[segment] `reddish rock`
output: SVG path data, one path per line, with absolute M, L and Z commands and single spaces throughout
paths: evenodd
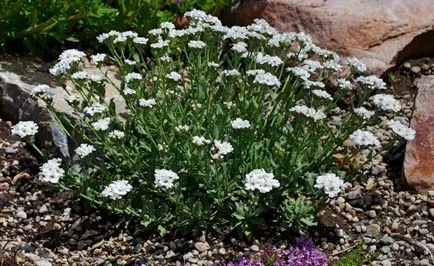
M 416 131 L 415 139 L 407 143 L 404 164 L 404 174 L 407 184 L 411 187 L 422 193 L 426 193 L 431 190 L 434 190 L 434 103 L 434 76 L 426 76 L 416 80 L 415 83 L 418 89 L 418 92 L 415 103 L 415 109 L 411 121 L 411 125 Z
M 256 18 L 263 18 L 280 31 L 291 31 L 308 33 L 318 45 L 340 52 L 344 55 L 354 55 L 360 58 L 367 65 L 371 72 L 379 74 L 395 64 L 412 57 L 418 57 L 425 56 L 430 53 L 434 55 L 434 45 L 427 45 L 430 40 L 434 40 L 434 0 L 428 0 L 327 0 L 245 0 L 227 17 L 231 23 L 241 25 L 248 25 Z M 419 40 L 415 39 L 416 36 L 426 36 Z M 420 50 L 412 47 L 419 46 Z

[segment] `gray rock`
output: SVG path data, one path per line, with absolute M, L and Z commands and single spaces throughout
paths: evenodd
M 374 237 L 375 238 L 379 236 L 381 231 L 381 226 L 377 224 L 371 224 L 366 227 L 366 235 L 370 237 Z
M 388 246 L 384 246 L 379 250 L 384 254 L 386 254 L 390 252 L 390 247 Z
M 368 217 L 373 218 L 377 217 L 377 215 L 375 210 L 371 210 L 367 212 Z
M 380 238 L 379 242 L 385 245 L 388 245 L 394 243 L 394 239 L 388 236 L 388 235 L 384 235 Z
M 392 264 L 390 260 L 388 259 L 381 261 L 381 265 L 384 266 L 392 266 Z
M 411 66 L 411 71 L 416 74 L 420 73 L 421 69 L 421 68 L 417 66 L 413 66 L 412 68 Z
M 22 210 L 18 210 L 15 215 L 16 218 L 21 219 L 27 219 L 27 215 L 26 212 L 25 212 Z
M 206 242 L 196 242 L 194 245 L 195 248 L 200 252 L 206 251 L 210 249 L 210 247 L 208 243 Z

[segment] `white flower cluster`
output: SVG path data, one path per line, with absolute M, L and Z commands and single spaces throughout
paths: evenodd
M 211 143 L 211 140 L 209 140 L 202 136 L 193 136 L 193 138 L 192 143 L 197 146 L 200 147 Z
M 177 72 L 175 72 L 173 71 L 166 75 L 167 78 L 172 80 L 176 82 L 180 80 L 181 80 L 182 76 Z
M 125 133 L 122 131 L 118 130 L 114 130 L 112 131 L 108 134 L 109 138 L 117 139 L 121 139 L 125 137 Z
M 222 75 L 227 77 L 230 76 L 239 76 L 241 75 L 239 71 L 236 69 L 233 69 L 229 70 L 223 70 L 221 73 Z
M 374 75 L 370 75 L 372 76 L 361 76 L 357 78 L 356 79 L 355 81 L 367 86 L 370 89 L 374 89 L 385 90 L 386 88 L 386 83 L 381 79 Z
M 125 77 L 125 82 L 128 83 L 129 83 L 135 80 L 141 80 L 142 78 L 141 74 L 133 72 L 132 73 L 128 73 Z
M 91 57 L 91 63 L 95 64 L 93 65 L 98 65 L 103 62 L 104 62 L 105 58 L 107 57 L 107 55 L 103 53 L 98 53 L 94 55 L 89 56 Z
M 235 120 L 231 121 L 231 125 L 233 129 L 246 129 L 250 127 L 251 125 L 249 121 L 248 120 L 244 120 L 240 118 L 236 118 Z
M 75 49 L 68 49 L 70 50 L 65 50 L 59 57 L 59 62 L 54 65 L 49 71 L 52 75 L 57 76 L 67 73 L 71 69 L 73 65 L 78 64 L 81 60 L 82 58 L 86 56 L 85 53 L 82 52 Z
M 363 64 L 360 60 L 355 57 L 351 57 L 347 59 L 347 64 L 355 70 L 360 73 L 362 73 L 366 71 L 367 70 L 366 65 Z
M 309 88 L 314 87 L 325 88 L 325 84 L 323 82 L 319 81 L 304 80 L 304 85 L 305 89 L 311 89 Z
M 245 175 L 245 179 L 244 184 L 246 190 L 248 190 L 252 191 L 257 190 L 261 193 L 265 193 L 269 192 L 274 188 L 276 188 L 280 186 L 280 184 L 278 180 L 274 179 L 274 174 L 272 173 L 268 173 L 263 169 L 256 169 Z
M 83 110 L 85 113 L 91 116 L 94 116 L 96 114 L 100 114 L 104 112 L 105 111 L 105 107 L 102 104 L 95 102 L 89 107 L 85 107 Z
M 53 95 L 52 89 L 47 85 L 43 84 L 35 86 L 32 90 L 31 93 L 32 96 L 37 96 L 43 99 L 52 99 Z
M 75 149 L 76 154 L 81 158 L 83 158 L 95 151 L 96 151 L 95 147 L 91 145 L 84 143 Z
M 243 53 L 247 52 L 247 43 L 243 42 L 238 42 L 234 44 L 231 49 L 232 50 L 238 53 Z
M 216 160 L 219 159 L 223 159 L 225 155 L 227 155 L 233 152 L 234 148 L 233 148 L 232 144 L 226 141 L 214 140 L 214 148 L 218 150 L 217 151 L 216 153 L 212 155 L 212 158 Z
M 312 90 L 312 93 L 317 96 L 321 98 L 323 98 L 329 100 L 333 100 L 333 98 L 327 91 L 323 90 L 319 90 L 315 89 L 316 90 Z
M 277 77 L 270 73 L 263 71 L 265 72 L 260 72 L 256 73 L 255 77 L 253 82 L 259 84 L 267 85 L 268 86 L 275 87 L 273 86 L 280 87 L 281 85 L 281 83 Z
M 188 42 L 188 47 L 196 49 L 201 49 L 205 47 L 207 45 L 204 42 L 199 40 L 200 41 L 192 40 Z
M 178 180 L 179 178 L 179 176 L 174 172 L 170 170 L 164 169 L 156 169 L 154 174 L 155 180 L 155 186 L 158 187 L 169 189 L 173 187 L 174 185 L 174 181 Z
M 38 126 L 35 122 L 31 121 L 21 121 L 17 123 L 18 124 L 12 126 L 11 129 L 11 133 L 14 135 L 16 135 L 22 138 L 24 138 L 28 136 L 34 136 L 38 131 Z
M 104 197 L 109 198 L 113 200 L 117 200 L 120 199 L 133 189 L 133 188 L 129 183 L 127 180 L 116 180 L 118 181 L 114 181 L 104 188 L 105 189 L 101 192 L 101 196 Z
M 395 99 L 392 95 L 384 94 L 376 94 L 371 97 L 372 100 L 374 105 L 381 109 L 385 111 L 389 111 L 398 112 L 401 110 L 401 105 L 399 101 Z
M 273 67 L 279 66 L 279 65 L 283 64 L 283 62 L 281 58 L 277 56 L 273 56 L 259 52 L 256 56 L 256 63 L 261 64 L 267 64 Z
M 344 78 L 340 78 L 338 79 L 337 80 L 338 86 L 343 89 L 346 89 L 351 90 L 353 86 L 352 83 Z
M 91 123 L 92 126 L 95 130 L 99 131 L 103 131 L 107 130 L 111 121 L 111 118 L 109 117 L 104 118 L 100 119 L 95 122 Z
M 61 167 L 61 162 L 63 161 L 59 158 L 55 158 L 49 160 L 40 167 L 39 179 L 44 182 L 57 183 L 58 183 L 60 179 L 64 176 L 65 172 Z
M 74 73 L 73 73 L 71 77 L 74 79 L 81 80 L 85 80 L 89 78 L 89 75 L 84 71 L 79 71 Z
M 309 71 L 308 72 L 305 68 L 299 67 L 293 67 L 291 68 L 287 68 L 287 71 L 291 72 L 294 75 L 298 77 L 299 77 L 304 80 L 308 80 L 310 76 L 311 75 Z
M 378 139 L 372 132 L 368 131 L 364 131 L 359 129 L 352 133 L 349 137 L 353 144 L 359 146 L 379 146 L 381 145 L 379 140 Z
M 363 107 L 358 107 L 360 108 L 355 108 L 354 111 L 355 114 L 363 118 L 364 119 L 370 119 L 375 113 L 374 111 L 370 111 Z
M 388 122 L 388 126 L 392 129 L 392 131 L 403 138 L 407 140 L 412 140 L 415 138 L 416 132 L 415 130 L 403 124 L 399 121 L 395 120 L 392 120 Z
M 159 40 L 155 43 L 153 43 L 149 46 L 152 48 L 157 49 L 161 49 L 168 46 L 169 44 L 169 40 L 167 40 L 157 39 Z
M 323 189 L 325 193 L 326 193 L 328 197 L 333 198 L 337 196 L 340 192 L 344 184 L 343 180 L 341 179 L 333 173 L 326 173 L 328 174 L 318 176 L 316 179 L 316 183 L 314 187 L 319 189 Z
M 323 111 L 319 110 L 315 110 L 315 109 L 308 107 L 304 105 L 297 105 L 289 109 L 290 112 L 294 112 L 305 115 L 307 117 L 313 118 L 315 121 L 320 120 L 326 118 L 326 116 Z
M 155 99 L 151 98 L 152 99 L 139 99 L 139 106 L 143 107 L 152 108 L 155 104 L 156 106 L 156 102 Z
M 190 129 L 188 125 L 178 125 L 175 127 L 175 131 L 178 133 L 184 133 L 188 132 L 189 128 Z

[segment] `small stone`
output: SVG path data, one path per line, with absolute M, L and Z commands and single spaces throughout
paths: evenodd
M 434 218 L 434 208 L 430 208 L 429 211 L 429 212 L 431 216 L 431 218 Z
M 366 227 L 366 235 L 372 237 L 378 237 L 381 231 L 381 226 L 377 224 L 371 224 Z
M 395 243 L 393 243 L 392 246 L 392 250 L 397 251 L 399 250 L 399 244 Z
M 218 254 L 223 255 L 227 254 L 226 253 L 226 249 L 222 247 L 223 248 L 219 248 L 218 250 Z
M 22 210 L 18 210 L 16 213 L 16 218 L 21 219 L 27 219 L 27 215 L 26 212 L 25 212 Z
M 381 261 L 381 265 L 384 266 L 392 266 L 392 264 L 390 260 L 388 259 Z
M 174 251 L 170 250 L 168 250 L 165 255 L 165 258 L 168 259 L 174 257 L 176 255 Z
M 194 245 L 195 248 L 200 252 L 202 252 L 210 249 L 210 247 L 208 243 L 206 242 L 196 242 Z
M 420 261 L 419 265 L 423 265 L 426 266 L 431 265 L 428 259 L 424 259 L 420 260 Z
M 427 228 L 423 228 L 419 230 L 419 231 L 421 235 L 425 235 L 429 234 L 429 230 Z
M 410 205 L 408 209 L 408 212 L 412 212 L 417 211 L 417 207 L 414 205 Z
M 394 243 L 394 242 L 393 238 L 392 238 L 387 235 L 383 235 L 380 239 L 379 242 L 385 245 L 388 245 Z
M 403 67 L 407 69 L 411 69 L 411 64 L 407 62 L 403 64 Z
M 49 212 L 49 210 L 47 204 L 43 204 L 43 206 L 42 204 L 38 211 L 41 215 L 42 214 Z
M 185 254 L 184 253 L 183 258 L 184 260 L 188 260 L 194 256 L 191 252 L 189 252 Z
M 411 66 L 411 71 L 416 74 L 420 73 L 421 69 L 421 68 L 417 66 L 413 66 L 412 68 Z
M 45 259 L 43 259 L 35 261 L 35 266 L 50 266 L 52 265 L 49 261 Z
M 380 249 L 382 253 L 386 254 L 390 252 L 390 247 L 388 246 L 384 246 Z
M 252 251 L 257 252 L 260 250 L 258 246 L 256 245 L 252 245 L 250 248 Z
M 378 216 L 377 215 L 375 211 L 376 210 L 371 210 L 367 212 L 367 214 L 370 218 L 374 218 Z

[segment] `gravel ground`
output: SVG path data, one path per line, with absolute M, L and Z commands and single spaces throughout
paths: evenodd
M 233 239 L 221 239 L 209 236 L 196 239 L 154 239 L 135 230 L 136 226 L 100 210 L 96 210 L 65 192 L 58 192 L 55 188 L 37 182 L 35 175 L 38 170 L 38 162 L 27 150 L 24 143 L 9 134 L 10 122 L 1 121 L 0 129 L 0 265 L 181 265 L 221 265 L 223 261 L 236 257 L 244 252 L 259 252 L 268 242 L 284 248 L 287 243 L 280 237 L 275 235 L 265 236 L 247 243 Z M 370 265 L 434 265 L 434 195 L 421 195 L 406 191 L 400 180 L 404 145 L 399 145 L 387 154 L 385 162 L 377 161 L 337 199 L 330 200 L 323 211 L 318 216 L 320 224 L 315 235 L 318 246 L 327 252 L 332 262 L 361 244 L 366 251 L 376 251 L 379 255 Z M 389 76 L 394 78 L 392 89 L 394 93 L 405 105 L 403 116 L 410 116 L 416 91 L 411 86 L 413 79 L 422 74 L 434 73 L 434 61 L 418 60 L 405 64 Z M 375 129 L 380 139 L 391 132 Z

